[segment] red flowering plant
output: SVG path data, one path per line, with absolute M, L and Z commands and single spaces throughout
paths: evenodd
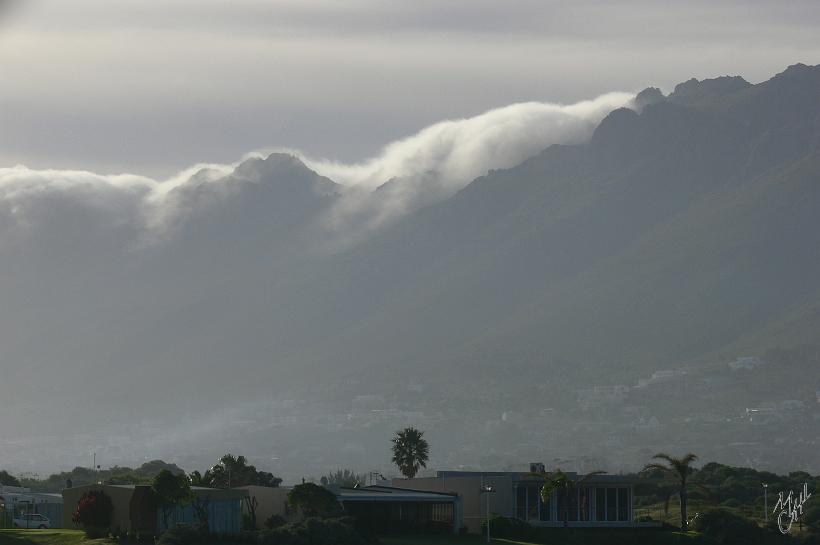
M 82 526 L 90 537 L 106 533 L 111 524 L 113 505 L 111 498 L 101 490 L 92 490 L 84 494 L 78 502 L 72 517 L 72 521 L 76 524 Z

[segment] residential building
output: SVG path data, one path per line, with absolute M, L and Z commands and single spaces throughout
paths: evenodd
M 113 505 L 112 520 L 110 530 L 154 535 L 166 529 L 162 515 L 157 506 L 150 485 L 96 485 L 92 484 L 63 489 L 62 495 L 65 508 L 63 512 L 63 528 L 73 528 L 72 515 L 81 497 L 87 492 L 94 490 L 100 490 L 110 497 Z M 210 531 L 220 533 L 238 533 L 242 528 L 242 501 L 248 495 L 248 491 L 235 489 L 228 490 L 199 487 L 191 487 L 194 499 L 206 512 Z M 180 523 L 196 524 L 198 522 L 193 503 L 184 506 L 176 507 L 170 515 L 168 527 Z
M 247 492 L 249 501 L 243 501 L 242 509 L 243 515 L 250 515 L 250 506 L 248 502 L 255 502 L 255 506 L 256 522 L 255 529 L 264 529 L 266 521 L 274 515 L 281 517 L 286 520 L 291 520 L 294 515 L 293 510 L 288 503 L 288 494 L 293 487 L 268 487 L 250 485 L 235 488 L 235 490 L 241 490 Z
M 55 494 L 31 492 L 29 488 L 0 485 L 0 528 L 11 527 L 13 519 L 23 514 L 37 513 L 45 516 L 49 519 L 51 528 L 61 528 L 63 521 L 63 501 L 61 495 Z
M 489 502 L 489 514 L 518 518 L 536 526 L 577 527 L 631 527 L 649 525 L 634 521 L 634 481 L 624 476 L 608 474 L 601 474 L 584 476 L 576 473 L 565 473 L 572 485 L 567 488 L 553 491 L 546 502 L 539 495 L 544 482 L 543 478 L 528 472 L 438 471 L 435 477 L 393 480 L 393 486 L 408 489 L 455 494 L 461 499 L 462 520 L 469 532 L 480 532 L 481 522 L 487 519 Z M 488 487 L 493 491 L 487 492 Z
M 376 485 L 357 488 L 331 487 L 346 514 L 356 519 L 358 525 L 366 527 L 375 532 L 420 531 L 457 533 L 462 526 L 462 516 L 461 499 L 457 493 L 434 491 L 421 491 L 416 489 L 391 486 Z

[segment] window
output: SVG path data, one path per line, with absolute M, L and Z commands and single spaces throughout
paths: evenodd
M 527 520 L 538 520 L 539 516 L 538 514 L 539 500 L 539 490 L 537 486 L 526 486 L 527 494 Z
M 580 487 L 578 492 L 579 506 L 579 516 L 578 520 L 583 521 L 587 521 L 591 520 L 590 518 L 591 500 L 592 488 L 584 486 Z
M 522 486 L 516 486 L 516 518 L 523 520 L 526 520 L 526 487 Z
M 577 490 L 573 487 L 568 488 L 561 488 L 558 492 L 558 508 L 559 512 L 558 516 L 560 521 L 577 521 Z
M 618 488 L 618 521 L 629 521 L 629 488 Z
M 453 522 L 453 504 L 449 503 L 444 504 L 433 504 L 431 514 L 431 518 L 433 521 L 446 522 Z
M 596 490 L 596 521 L 606 521 L 606 488 L 602 487 L 598 487 Z
M 540 521 L 547 521 L 551 520 L 551 504 L 549 497 L 545 503 L 540 496 L 540 488 L 539 491 L 539 497 Z
M 607 521 L 616 521 L 617 515 L 617 488 L 606 488 L 606 501 L 607 505 L 606 518 Z

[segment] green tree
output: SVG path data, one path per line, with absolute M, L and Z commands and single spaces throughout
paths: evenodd
M 339 469 L 321 477 L 320 481 L 323 486 L 336 485 L 346 487 L 352 487 L 359 483 L 365 482 L 364 476 L 356 473 L 348 469 L 343 470 Z
M 20 481 L 3 469 L 0 473 L 0 485 L 20 487 L 21 485 Z
M 408 427 L 403 430 L 397 431 L 395 435 L 391 440 L 393 444 L 392 449 L 393 455 L 392 460 L 396 465 L 404 476 L 410 479 L 414 478 L 420 468 L 425 468 L 429 457 L 429 446 L 427 441 L 423 437 L 424 432 L 412 427 Z
M 132 471 L 138 474 L 152 479 L 163 470 L 167 470 L 176 475 L 183 474 L 185 473 L 183 469 L 172 463 L 168 463 L 158 459 L 156 460 L 152 460 L 144 463 L 138 468 Z
M 256 496 L 246 496 L 243 500 L 248 513 L 248 530 L 255 530 L 257 525 L 257 510 L 259 503 Z
M 191 486 L 206 487 L 207 484 L 203 476 L 200 472 L 195 470 L 188 476 Z
M 255 466 L 249 464 L 244 456 L 235 456 L 229 453 L 221 458 L 218 463 L 201 475 L 196 471 L 200 485 L 217 488 L 230 488 L 249 485 L 253 485 L 277 488 L 283 480 L 268 472 L 258 470 Z
M 288 494 L 288 503 L 295 508 L 299 509 L 305 517 L 328 516 L 338 512 L 340 507 L 336 496 L 329 490 L 313 483 L 304 483 L 293 487 L 293 488 Z
M 689 478 L 695 469 L 690 465 L 698 459 L 695 454 L 690 453 L 680 458 L 676 458 L 664 453 L 659 453 L 652 457 L 663 462 L 655 462 L 647 464 L 642 471 L 661 471 L 675 480 L 677 486 L 680 503 L 681 529 L 686 531 L 687 525 L 687 504 L 688 500 L 687 487 Z
M 181 506 L 187 504 L 192 498 L 192 494 L 188 477 L 184 474 L 175 474 L 167 469 L 163 469 L 154 479 L 152 488 L 161 511 L 165 528 L 167 529 L 169 525 L 169 519 L 171 514 L 177 506 Z

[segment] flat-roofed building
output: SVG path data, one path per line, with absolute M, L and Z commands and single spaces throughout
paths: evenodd
M 461 501 L 463 523 L 472 534 L 479 532 L 483 521 L 487 519 L 487 500 L 490 514 L 518 518 L 536 526 L 573 527 L 632 527 L 644 524 L 635 522 L 634 511 L 634 481 L 626 476 L 607 474 L 596 474 L 586 475 L 569 472 L 564 473 L 571 484 L 553 491 L 546 502 L 539 495 L 545 479 L 527 472 L 438 471 L 435 477 L 393 480 L 393 486 L 418 490 L 457 494 Z M 488 486 L 493 492 L 487 492 Z
M 457 533 L 462 525 L 461 517 L 462 513 L 460 497 L 455 493 L 435 491 L 422 491 L 410 488 L 376 485 L 358 488 L 329 487 L 335 494 L 345 513 L 357 520 L 357 524 L 377 533 L 412 532 L 426 532 Z
M 64 506 L 63 515 L 63 528 L 75 528 L 72 517 L 78 503 L 84 494 L 91 491 L 102 491 L 111 498 L 113 506 L 112 521 L 109 530 L 152 535 L 166 530 L 164 522 L 154 499 L 151 487 L 147 485 L 112 485 L 92 484 L 63 489 L 62 494 Z M 216 533 L 239 533 L 242 529 L 242 501 L 249 493 L 244 490 L 232 489 L 228 490 L 199 487 L 191 487 L 194 500 L 207 514 L 209 530 Z M 195 524 L 199 521 L 192 502 L 175 508 L 168 519 L 168 527 L 180 523 Z
M 250 508 L 254 508 L 256 521 L 255 526 L 257 530 L 266 528 L 265 523 L 273 516 L 277 516 L 287 521 L 297 520 L 298 514 L 288 503 L 288 494 L 292 489 L 292 487 L 266 487 L 254 485 L 248 485 L 234 488 L 237 490 L 243 490 L 247 492 L 249 501 L 252 502 L 250 505 L 248 501 L 243 501 L 242 514 L 250 517 Z

